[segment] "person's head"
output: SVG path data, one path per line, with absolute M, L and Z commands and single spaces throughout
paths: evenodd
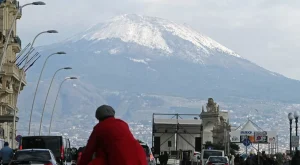
M 103 105 L 99 107 L 98 107 L 96 111 L 95 116 L 99 121 L 102 121 L 108 118 L 116 116 L 115 115 L 115 111 L 111 106 L 107 105 Z
M 6 142 L 5 141 L 4 146 L 9 146 L 9 144 L 10 143 Z

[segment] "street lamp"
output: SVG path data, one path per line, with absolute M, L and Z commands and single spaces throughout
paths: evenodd
M 29 124 L 29 128 L 28 135 L 30 135 L 31 126 L 32 114 L 34 106 L 36 96 L 39 85 L 43 72 L 44 69 L 49 58 L 55 55 L 59 55 L 66 54 L 65 52 L 55 52 L 57 53 L 53 53 L 49 55 L 48 56 L 45 61 L 44 63 L 41 71 L 40 74 L 36 87 L 33 100 L 30 114 Z
M 22 80 L 25 73 L 25 70 L 22 73 L 22 69 L 27 69 L 26 68 L 26 66 L 28 63 L 30 52 L 33 48 L 34 43 L 37 37 L 41 35 L 41 34 L 48 33 L 58 33 L 57 31 L 53 30 L 47 30 L 49 31 L 44 31 L 37 34 L 34 38 L 30 47 L 29 52 L 28 50 L 28 55 L 25 55 L 28 57 L 25 57 L 26 59 L 25 63 L 23 67 L 20 72 L 20 82 L 18 88 L 18 94 L 20 93 L 22 84 Z M 3 62 L 3 60 L 6 55 L 7 43 L 4 50 L 3 55 L 0 60 L 0 70 L 1 70 Z M 16 131 L 16 122 L 15 124 L 16 113 L 14 109 L 13 127 L 13 134 L 17 133 L 16 132 L 15 129 Z M 37 1 L 39 2 L 33 2 L 34 4 L 32 5 L 45 5 L 45 3 L 43 2 Z M 14 144 L 14 140 L 12 140 L 12 147 Z M 8 42 L 8 40 L 5 41 Z M 27 5 L 29 5 L 28 3 Z M 23 6 L 24 8 L 24 5 Z
M 49 34 L 54 33 L 58 33 L 58 31 L 54 30 L 46 30 L 48 31 L 43 31 L 37 34 L 34 38 L 28 52 L 27 56 L 24 58 L 26 58 L 25 62 L 24 67 L 25 68 L 28 62 L 29 58 L 30 52 L 33 48 L 33 46 L 35 42 L 36 39 L 41 35 L 47 33 L 51 33 Z
M 34 2 L 31 4 L 36 5 L 47 5 L 45 3 L 41 1 L 36 1 L 38 2 Z
M 65 68 L 61 68 L 56 71 L 53 76 L 49 87 L 47 93 L 43 108 L 42 112 L 41 117 L 40 123 L 39 134 L 41 133 L 41 127 L 44 113 L 47 100 L 51 87 L 54 79 L 57 73 L 62 70 L 69 70 L 73 68 L 70 67 L 63 67 Z
M 298 122 L 299 114 L 296 110 L 294 113 L 295 122 L 296 126 L 295 128 L 296 136 L 298 136 Z M 298 149 L 298 147 L 296 147 L 296 152 Z
M 53 116 L 55 110 L 57 99 L 59 95 L 60 90 L 62 86 L 65 81 L 71 79 L 71 80 L 76 79 L 78 78 L 76 77 L 66 77 L 61 83 L 59 87 L 55 101 L 52 112 L 50 121 L 49 130 L 49 136 L 50 134 L 52 124 Z
M 44 2 L 40 1 L 35 1 L 37 2 L 28 3 L 21 6 L 18 10 L 11 24 L 7 39 L 6 40 L 6 41 L 3 48 L 2 55 L 0 58 L 0 70 L 2 70 L 2 68 L 3 62 L 6 56 L 7 52 L 8 42 L 10 41 L 10 37 L 15 23 L 19 14 L 24 7 L 31 5 L 47 5 Z
M 290 153 L 292 153 L 292 143 L 291 145 L 292 141 L 292 121 L 294 118 L 293 113 L 289 113 L 288 116 L 288 118 L 290 122 Z

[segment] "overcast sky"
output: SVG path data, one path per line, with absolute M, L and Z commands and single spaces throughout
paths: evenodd
M 23 9 L 23 17 L 18 23 L 18 31 L 24 46 L 39 32 L 44 30 L 55 29 L 59 31 L 59 34 L 46 34 L 38 39 L 37 44 L 41 45 L 48 44 L 62 40 L 84 30 L 94 24 L 103 21 L 120 14 L 139 14 L 164 18 L 180 23 L 186 24 L 203 34 L 208 36 L 238 53 L 247 59 L 265 68 L 282 74 L 288 77 L 300 80 L 300 35 L 300 0 L 43 0 L 48 4 L 45 6 L 29 6 Z M 32 2 L 32 0 L 19 0 L 21 4 Z

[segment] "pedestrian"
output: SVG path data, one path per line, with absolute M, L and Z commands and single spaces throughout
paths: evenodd
M 78 163 L 80 161 L 82 153 L 83 152 L 85 147 L 81 147 L 78 149 L 77 162 Z
M 235 165 L 235 156 L 233 155 L 231 155 L 230 162 L 231 165 Z
M 127 123 L 119 119 L 115 119 L 115 110 L 111 106 L 103 105 L 96 109 L 95 117 L 99 122 L 94 128 L 89 138 L 88 142 L 84 151 L 82 154 L 81 159 L 78 163 L 78 165 L 84 165 L 96 163 L 99 163 L 103 165 L 148 165 L 146 157 L 144 150 L 137 140 L 136 140 L 131 132 Z M 96 152 L 96 157 L 92 162 L 92 157 Z
M 8 165 L 12 159 L 14 154 L 13 150 L 9 147 L 9 143 L 7 141 L 6 143 L 5 141 L 4 146 L 0 151 L 0 156 L 2 160 L 2 164 L 4 165 Z

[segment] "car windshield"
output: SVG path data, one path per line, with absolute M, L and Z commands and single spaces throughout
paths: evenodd
M 33 150 L 31 151 L 19 151 L 15 153 L 17 154 L 15 154 L 13 159 L 16 160 L 20 161 L 23 160 L 40 160 L 44 161 L 51 160 L 50 152 L 48 151 L 41 151 Z
M 204 153 L 203 158 L 206 159 L 207 159 L 211 156 L 222 156 L 222 152 L 220 151 L 204 151 Z
M 209 162 L 222 162 L 226 163 L 227 161 L 227 159 L 223 157 L 210 157 L 209 160 Z

